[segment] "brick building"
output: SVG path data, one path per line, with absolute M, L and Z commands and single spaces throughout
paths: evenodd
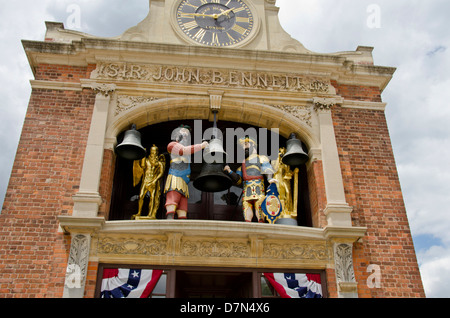
M 230 296 L 235 297 L 263 297 L 280 296 L 266 283 L 264 273 L 303 273 L 319 275 L 323 297 L 425 297 L 399 182 L 384 112 L 386 105 L 380 96 L 395 72 L 393 68 L 374 65 L 370 47 L 359 47 L 353 52 L 318 54 L 310 51 L 280 28 L 275 0 L 202 1 L 198 0 L 150 0 L 150 13 L 142 22 L 115 38 L 101 38 L 65 29 L 61 23 L 48 22 L 45 41 L 22 41 L 34 75 L 31 97 L 0 221 L 0 297 L 43 298 L 76 297 L 100 297 L 102 290 L 101 284 L 107 270 L 136 268 L 163 271 L 153 296 L 174 297 Z M 193 139 L 202 141 L 202 132 L 212 125 L 212 110 L 218 110 L 218 123 L 220 130 L 266 128 L 284 146 L 292 132 L 298 135 L 310 160 L 299 168 L 298 216 L 288 224 L 244 223 L 240 211 L 242 202 L 224 203 L 222 194 L 239 196 L 241 189 L 234 187 L 218 195 L 199 191 L 191 186 L 188 220 L 167 220 L 162 203 L 155 220 L 131 220 L 137 209 L 138 187 L 133 187 L 133 162 L 116 156 L 115 147 L 122 142 L 124 133 L 134 123 L 141 134 L 143 146 L 148 149 L 154 144 L 164 153 L 172 131 L 181 124 L 194 126 Z M 200 175 L 203 164 L 193 162 L 191 181 Z

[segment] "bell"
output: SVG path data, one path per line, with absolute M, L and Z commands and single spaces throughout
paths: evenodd
M 217 134 L 216 135 L 217 125 L 216 116 L 217 110 L 214 113 L 214 132 L 212 139 L 209 143 L 209 145 L 205 150 L 203 155 L 204 163 L 200 174 L 193 184 L 195 188 L 203 192 L 212 192 L 210 193 L 221 192 L 227 190 L 232 186 L 232 179 L 223 171 L 225 162 L 227 162 L 228 156 L 224 150 L 222 140 L 216 138 Z
M 223 148 L 223 144 L 222 140 L 218 139 L 213 139 L 209 142 L 209 146 L 205 149 L 203 156 L 204 161 L 207 163 L 223 163 L 227 162 L 228 155 L 227 154 L 224 150 Z
M 203 192 L 208 192 L 212 193 L 221 192 L 229 189 L 232 185 L 232 180 L 223 170 L 225 166 L 221 163 L 205 163 L 199 176 L 194 182 L 193 184 L 195 188 Z
M 146 155 L 146 149 L 142 146 L 141 141 L 141 134 L 136 129 L 136 125 L 133 124 L 131 130 L 126 131 L 124 137 L 123 142 L 115 148 L 117 154 L 122 157 L 129 160 L 138 160 L 144 158 Z
M 205 162 L 203 165 L 202 170 L 198 178 L 194 182 L 194 187 L 203 192 L 221 192 L 229 189 L 232 185 L 232 179 L 223 171 L 224 167 L 224 164 L 227 160 L 228 155 L 224 150 L 222 141 L 219 139 L 212 139 L 209 144 L 209 145 L 205 150 L 203 156 Z
M 287 145 L 286 152 L 282 159 L 282 162 L 287 165 L 292 166 L 299 166 L 305 163 L 309 160 L 309 156 L 305 153 L 302 146 L 302 142 L 298 139 L 297 140 L 295 133 L 291 134 L 289 140 L 287 141 Z

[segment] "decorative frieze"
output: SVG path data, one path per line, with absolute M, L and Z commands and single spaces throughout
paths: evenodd
M 265 258 L 281 259 L 290 260 L 294 259 L 311 260 L 320 260 L 324 261 L 328 259 L 328 254 L 326 244 L 322 243 L 302 242 L 297 243 L 268 243 L 264 244 L 263 253 L 262 257 Z
M 220 259 L 225 259 L 229 262 L 235 261 L 237 267 L 243 262 L 262 260 L 267 264 L 273 263 L 274 266 L 284 266 L 279 262 L 284 260 L 291 264 L 296 262 L 300 264 L 305 263 L 316 263 L 323 267 L 330 260 L 326 241 L 299 241 L 277 240 L 260 238 L 256 240 L 252 237 L 232 239 L 228 238 L 187 236 L 180 233 L 168 233 L 164 235 L 146 235 L 132 236 L 100 234 L 94 245 L 93 255 L 101 259 L 105 258 L 109 260 L 113 259 L 119 261 L 122 257 L 151 260 L 157 260 L 161 257 L 170 258 L 177 260 L 196 260 L 199 264 L 207 262 L 212 263 L 212 259 L 216 259 L 217 265 L 221 264 Z
M 103 237 L 98 240 L 97 253 L 102 254 L 127 255 L 135 255 L 158 256 L 167 255 L 167 241 L 162 239 L 154 238 L 123 238 Z
M 117 116 L 123 112 L 131 109 L 137 106 L 154 101 L 158 100 L 160 98 L 155 97 L 135 96 L 129 96 L 120 95 L 117 99 L 117 105 L 115 111 L 115 116 Z
M 181 251 L 182 256 L 191 257 L 209 257 L 240 258 L 245 258 L 250 257 L 250 249 L 249 245 L 245 242 L 238 242 L 223 240 L 203 240 L 197 239 L 195 240 L 184 240 L 182 243 L 180 253 Z
M 315 77 L 292 73 L 281 73 L 257 71 L 246 71 L 231 69 L 203 68 L 161 65 L 143 64 L 133 64 L 116 62 L 114 63 L 103 62 L 98 64 L 97 68 L 92 74 L 91 79 L 102 80 L 137 81 L 143 82 L 169 84 L 173 83 L 180 84 L 205 85 L 211 86 L 233 88 L 260 89 L 278 91 L 286 91 L 310 93 L 325 94 L 329 93 L 331 89 L 331 84 L 329 80 Z
M 291 115 L 297 118 L 306 124 L 310 127 L 312 127 L 312 114 L 311 107 L 307 106 L 303 106 L 281 105 L 270 105 L 273 107 L 282 110 L 282 111 Z

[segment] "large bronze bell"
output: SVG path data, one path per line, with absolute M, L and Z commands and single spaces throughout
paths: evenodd
M 203 192 L 211 192 L 209 193 L 221 192 L 229 189 L 232 185 L 232 179 L 223 171 L 224 165 L 227 161 L 228 157 L 227 153 L 223 150 L 223 144 L 222 140 L 218 139 L 213 135 L 213 139 L 209 142 L 209 146 L 205 150 L 203 156 L 205 162 L 204 163 L 200 174 L 193 184 L 195 188 Z M 217 129 L 216 118 L 216 113 L 214 113 L 214 129 Z
M 136 129 L 136 125 L 133 124 L 131 129 L 125 132 L 124 138 L 122 143 L 116 147 L 116 153 L 123 158 L 130 160 L 140 160 L 146 156 L 146 149 L 142 146 L 141 141 L 141 134 Z
M 225 191 L 229 189 L 232 185 L 232 180 L 223 170 L 225 165 L 221 163 L 205 163 L 199 176 L 194 182 L 193 184 L 195 188 L 203 192 L 208 192 L 213 193 Z
M 305 163 L 309 160 L 309 156 L 305 153 L 302 146 L 302 143 L 296 136 L 293 132 L 287 142 L 286 152 L 282 159 L 283 163 L 292 167 L 300 166 L 301 165 Z

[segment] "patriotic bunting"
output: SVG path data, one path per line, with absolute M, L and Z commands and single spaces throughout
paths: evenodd
M 322 298 L 322 289 L 320 275 L 318 274 L 304 274 L 282 273 L 264 273 L 264 275 L 282 298 Z
M 104 269 L 102 282 L 101 293 L 101 298 L 148 298 L 158 282 L 163 272 L 162 270 L 152 270 L 130 269 Z

